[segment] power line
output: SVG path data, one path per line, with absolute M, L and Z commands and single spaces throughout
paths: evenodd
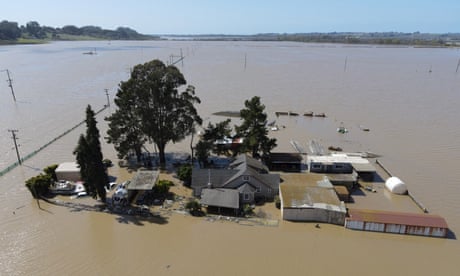
M 13 86 L 12 84 L 12 80 L 10 76 L 10 73 L 8 69 L 4 70 L 1 71 L 6 71 L 8 79 L 7 80 L 8 86 L 10 87 L 14 101 L 16 102 L 16 98 L 14 92 Z
M 19 165 L 21 165 L 22 164 L 18 148 L 17 141 L 18 137 L 16 136 L 16 132 L 18 132 L 18 130 L 12 129 L 7 129 L 9 130 L 7 131 L 12 133 L 12 139 L 13 139 L 16 152 L 18 160 Z
M 106 103 L 107 107 L 111 107 L 110 106 L 109 96 L 108 89 L 104 89 L 106 94 L 107 100 L 107 105 Z

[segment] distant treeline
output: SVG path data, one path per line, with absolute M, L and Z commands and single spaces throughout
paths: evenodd
M 67 25 L 61 28 L 55 28 L 47 26 L 41 26 L 38 22 L 34 21 L 28 22 L 25 26 L 23 25 L 19 26 L 17 22 L 5 21 L 0 22 L 0 41 L 13 43 L 22 40 L 68 40 L 91 39 L 123 40 L 141 40 L 158 39 L 158 37 L 140 34 L 134 30 L 126 27 L 119 27 L 115 30 L 108 30 L 95 26 L 90 26 L 78 27 L 71 25 Z
M 411 33 L 389 32 L 360 33 L 350 32 L 332 32 L 330 33 L 300 33 L 290 34 L 268 33 L 252 35 L 192 35 L 168 36 L 169 38 L 174 39 L 215 40 L 238 41 L 286 41 L 307 42 L 330 43 L 359 44 L 371 44 L 394 45 L 437 46 L 435 47 L 452 46 L 460 46 L 460 33 L 436 34 L 423 33 L 417 32 Z

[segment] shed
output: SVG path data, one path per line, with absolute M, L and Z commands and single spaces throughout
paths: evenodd
M 55 170 L 56 176 L 58 181 L 62 180 L 71 181 L 78 182 L 76 181 L 81 181 L 80 167 L 79 166 L 76 162 L 65 162 L 60 164 L 59 165 Z
M 155 170 L 139 170 L 130 182 L 126 185 L 126 189 L 129 191 L 133 191 L 134 190 L 138 191 L 143 190 L 143 191 L 150 190 L 154 187 L 158 180 L 159 176 L 159 171 Z
M 397 177 L 391 177 L 387 179 L 385 183 L 385 187 L 391 192 L 395 194 L 405 194 L 408 192 L 407 188 L 405 184 L 402 180 Z
M 345 219 L 345 227 L 350 229 L 359 230 L 391 233 L 440 237 L 446 237 L 448 232 L 448 226 L 446 220 L 440 216 L 428 214 L 407 213 L 376 210 L 367 210 L 349 209 L 349 217 Z

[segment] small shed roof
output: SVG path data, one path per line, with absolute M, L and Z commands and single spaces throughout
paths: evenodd
M 218 189 L 209 189 L 207 188 L 202 190 L 201 197 L 201 204 L 211 206 L 238 209 L 239 207 L 239 195 L 238 190 L 230 189 L 216 188 Z
M 394 212 L 378 210 L 349 209 L 349 215 L 351 220 L 354 220 L 380 223 L 405 225 L 427 227 L 431 227 L 448 228 L 447 223 L 444 218 L 438 215 L 424 214 L 410 213 Z
M 127 190 L 151 190 L 155 185 L 159 177 L 159 171 L 155 170 L 145 170 L 141 171 L 138 171 L 136 174 L 127 186 Z
M 56 172 L 80 172 L 80 168 L 78 164 L 75 162 L 66 162 L 59 164 L 55 171 Z

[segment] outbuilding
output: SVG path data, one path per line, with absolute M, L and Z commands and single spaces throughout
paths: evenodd
M 349 217 L 345 219 L 345 227 L 350 229 L 368 231 L 391 233 L 428 236 L 437 237 L 446 237 L 448 232 L 448 226 L 446 220 L 440 216 L 428 214 L 407 213 L 376 210 L 367 210 L 349 209 Z
M 280 185 L 281 216 L 284 220 L 297 221 L 305 221 L 320 222 L 343 225 L 346 214 L 346 208 L 343 202 L 341 202 L 331 184 L 329 187 L 324 186 L 322 181 L 319 181 L 321 185 L 313 186 L 306 184 L 302 184 L 284 183 Z
M 55 171 L 56 175 L 58 181 L 72 181 L 74 182 L 81 181 L 80 167 L 79 166 L 76 162 L 65 162 L 60 164 L 59 164 Z

